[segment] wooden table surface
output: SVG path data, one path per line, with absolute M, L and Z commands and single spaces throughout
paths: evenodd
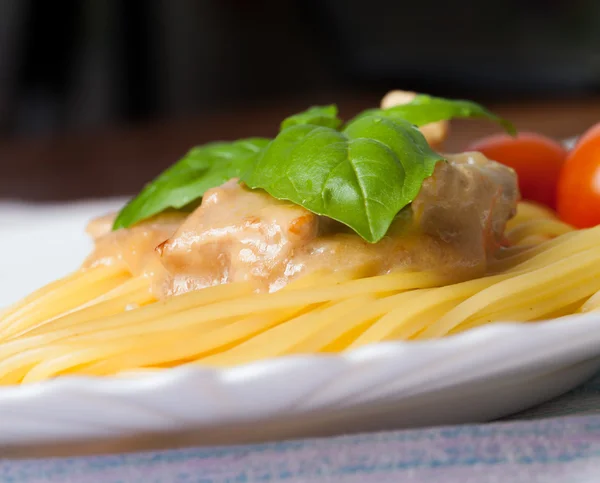
M 194 119 L 160 122 L 141 126 L 96 132 L 88 132 L 48 138 L 13 140 L 0 143 L 0 199 L 24 199 L 32 201 L 67 200 L 131 194 L 137 192 L 143 184 L 176 160 L 194 145 L 220 139 L 234 139 L 249 136 L 273 136 L 280 120 L 290 113 L 302 110 L 304 106 L 297 102 L 224 113 Z M 519 130 L 532 130 L 558 138 L 575 136 L 600 119 L 600 99 L 490 105 L 491 109 L 514 122 Z M 448 152 L 462 150 L 470 140 L 499 130 L 494 124 L 477 121 L 455 121 L 445 147 Z M 346 119 L 364 108 L 371 107 L 378 101 L 372 97 L 339 102 L 341 113 Z

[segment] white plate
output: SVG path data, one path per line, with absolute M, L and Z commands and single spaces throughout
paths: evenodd
M 156 432 L 178 433 L 181 438 L 152 440 L 167 445 L 185 442 L 219 444 L 403 427 L 485 421 L 514 413 L 561 394 L 579 384 L 600 368 L 600 315 L 589 315 L 535 324 L 495 324 L 449 338 L 427 342 L 378 344 L 340 355 L 287 357 L 224 370 L 181 368 L 136 378 L 64 378 L 27 386 L 0 387 L 0 447 L 22 445 L 133 436 Z M 1 303 L 8 303 L 76 266 L 90 248 L 82 230 L 88 218 L 119 205 L 114 202 L 41 208 L 0 205 L 0 287 Z

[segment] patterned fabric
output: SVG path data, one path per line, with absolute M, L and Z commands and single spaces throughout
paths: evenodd
M 297 482 L 358 483 L 419 482 L 454 483 L 537 483 L 600 483 L 600 374 L 585 385 L 558 399 L 511 418 L 519 421 L 402 431 L 232 447 L 199 448 L 162 452 L 80 458 L 25 460 L 0 460 L 0 483 L 204 483 Z M 547 417 L 574 413 L 589 414 L 584 416 Z
M 563 396 L 518 414 L 506 419 L 528 419 L 575 415 L 600 414 L 600 373 L 599 373 L 589 381 Z M 597 481 L 600 482 L 600 473 Z

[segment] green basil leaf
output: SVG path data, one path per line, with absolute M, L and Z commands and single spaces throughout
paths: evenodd
M 353 121 L 341 132 L 329 127 L 310 125 L 297 125 L 283 130 L 262 153 L 254 166 L 243 179 L 250 188 L 262 188 L 276 198 L 292 201 L 317 214 L 324 215 L 346 224 L 366 240 L 374 244 L 384 237 L 396 215 L 417 196 L 424 180 L 432 175 L 435 165 L 443 158 L 432 150 L 423 136 L 417 128 L 405 120 L 374 116 L 367 116 Z
M 149 184 L 121 210 L 114 223 L 113 229 L 125 228 L 171 208 L 180 209 L 195 201 L 199 201 L 207 190 L 220 185 L 232 178 L 239 177 L 252 166 L 262 149 L 268 144 L 269 140 L 261 138 L 250 138 L 233 142 L 217 142 L 194 148 L 183 158 L 165 171 Z
M 457 118 L 480 118 L 499 123 L 510 135 L 516 135 L 516 130 L 512 123 L 494 114 L 480 105 L 474 102 L 465 100 L 454 100 L 435 97 L 427 95 L 418 95 L 409 103 L 400 105 L 385 109 L 371 109 L 363 112 L 356 118 L 372 115 L 378 115 L 384 117 L 389 117 L 395 119 L 403 119 L 419 127 L 430 123 Z
M 329 105 L 327 106 L 314 106 L 300 113 L 291 116 L 285 119 L 281 124 L 280 129 L 281 131 L 290 127 L 298 125 L 305 125 L 307 124 L 321 126 L 337 129 L 342 123 L 341 119 L 338 118 L 338 110 L 336 105 Z

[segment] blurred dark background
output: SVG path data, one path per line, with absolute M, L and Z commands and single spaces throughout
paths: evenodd
M 37 200 L 65 199 L 130 193 L 196 143 L 221 138 L 273 134 L 281 117 L 318 102 L 336 102 L 347 115 L 376 103 L 388 89 L 399 88 L 477 100 L 517 116 L 516 124 L 558 135 L 572 135 L 600 114 L 600 0 L 411 1 L 357 0 L 0 0 L 0 198 L 16 197 Z M 473 124 L 472 133 L 484 132 Z

